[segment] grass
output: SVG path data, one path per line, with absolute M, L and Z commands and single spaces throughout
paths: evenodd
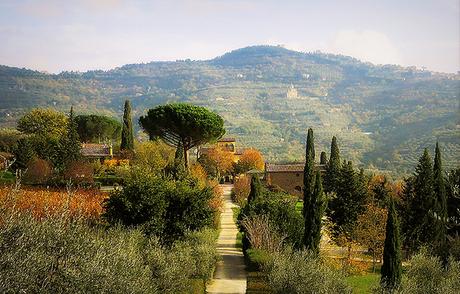
M 303 201 L 298 201 L 296 204 L 295 208 L 298 213 L 301 214 L 302 214 L 303 206 Z
M 347 283 L 353 288 L 353 293 L 357 294 L 366 293 L 372 293 L 372 288 L 376 286 L 378 283 L 380 278 L 380 274 L 376 273 L 367 273 L 363 275 L 358 275 L 350 276 L 346 278 Z

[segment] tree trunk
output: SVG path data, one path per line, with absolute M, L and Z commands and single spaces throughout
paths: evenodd
M 184 162 L 185 170 L 188 170 L 189 163 L 188 162 L 188 150 L 186 148 L 185 143 L 183 148 L 184 158 Z
M 375 273 L 376 261 L 376 252 L 375 254 L 374 250 L 372 255 L 373 263 L 372 272 Z

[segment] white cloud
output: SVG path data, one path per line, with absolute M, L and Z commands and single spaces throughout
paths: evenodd
M 358 31 L 354 30 L 340 30 L 337 34 L 328 51 L 354 57 L 363 61 L 367 61 L 378 64 L 401 64 L 402 60 L 401 55 L 398 49 L 392 42 L 388 36 L 380 32 L 369 30 Z

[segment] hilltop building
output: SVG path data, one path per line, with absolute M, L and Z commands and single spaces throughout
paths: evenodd
M 292 83 L 291 83 L 290 87 L 288 89 L 286 94 L 286 98 L 298 98 L 298 92 L 297 90 Z
M 305 163 L 279 164 L 275 164 L 265 163 L 265 180 L 268 185 L 274 185 L 278 186 L 282 189 L 290 194 L 298 196 L 300 199 L 303 195 L 303 176 Z M 321 171 L 322 175 L 325 171 L 325 165 L 316 164 L 315 168 Z

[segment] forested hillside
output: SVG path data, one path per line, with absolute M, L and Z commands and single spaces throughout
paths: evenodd
M 127 65 L 108 71 L 91 71 L 83 73 L 64 72 L 55 76 L 25 69 L 0 66 L 0 126 L 14 126 L 17 118 L 32 107 L 51 107 L 66 110 L 72 105 L 78 113 L 101 112 L 121 118 L 122 108 L 124 99 L 131 99 L 136 120 L 147 109 L 162 103 L 176 101 L 185 101 L 208 107 L 216 111 L 225 118 L 228 135 L 235 136 L 241 144 L 253 146 L 261 150 L 269 161 L 293 161 L 302 159 L 307 127 L 314 127 L 319 151 L 327 150 L 332 136 L 337 135 L 343 155 L 365 167 L 405 172 L 412 169 L 423 147 L 433 147 L 437 139 L 440 143 L 446 169 L 457 166 L 460 158 L 460 126 L 459 117 L 460 75 L 437 73 L 391 65 L 377 66 L 348 57 L 319 53 L 302 53 L 288 50 L 281 47 L 255 46 L 236 50 L 211 60 L 203 61 L 184 60 L 172 62 L 157 62 Z

